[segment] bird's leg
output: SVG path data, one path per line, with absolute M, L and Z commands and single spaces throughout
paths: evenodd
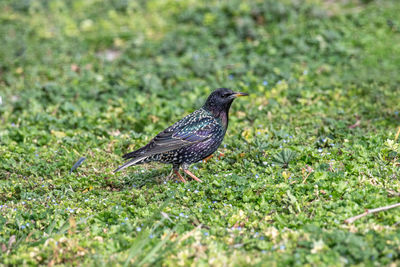
M 181 175 L 177 169 L 172 170 L 174 171 L 174 172 L 183 183 L 186 183 L 186 181 Z
M 213 154 L 210 155 L 202 160 L 205 162 L 206 164 L 208 160 L 209 161 L 213 156 Z
M 202 180 L 197 177 L 191 172 L 187 169 L 187 166 L 183 166 L 183 171 L 191 177 L 198 182 L 200 182 L 201 184 Z

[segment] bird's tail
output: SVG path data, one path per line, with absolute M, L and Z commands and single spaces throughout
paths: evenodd
M 147 148 L 147 146 L 143 146 L 145 147 L 142 147 L 134 151 L 123 155 L 122 157 L 126 160 L 132 158 L 137 158 L 143 156 L 143 155 Z
M 115 173 L 128 167 L 136 164 L 141 163 L 141 161 L 147 158 L 147 156 L 141 156 L 143 157 L 138 157 L 131 160 L 122 165 L 115 170 L 114 169 L 114 173 Z

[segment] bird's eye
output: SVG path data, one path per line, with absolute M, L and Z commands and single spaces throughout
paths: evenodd
M 231 94 L 227 93 L 226 93 L 221 95 L 223 96 L 221 97 L 225 98 L 229 96 Z

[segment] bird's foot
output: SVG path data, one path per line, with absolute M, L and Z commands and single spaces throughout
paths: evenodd
M 203 181 L 194 175 L 193 173 L 186 169 L 183 169 L 185 173 L 189 175 L 191 177 L 198 182 L 202 183 Z
M 178 170 L 174 170 L 174 172 L 183 183 L 186 183 L 186 181 L 181 175 Z

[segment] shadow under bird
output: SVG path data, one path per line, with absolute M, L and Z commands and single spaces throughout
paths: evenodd
M 173 165 L 173 171 L 183 183 L 187 182 L 179 172 L 181 166 L 183 171 L 195 180 L 202 183 L 202 181 L 188 170 L 189 165 L 207 158 L 215 152 L 222 142 L 226 132 L 228 125 L 229 118 L 228 113 L 231 105 L 234 99 L 240 96 L 247 96 L 248 94 L 239 92 L 235 92 L 226 88 L 219 88 L 211 93 L 203 106 L 158 134 L 146 145 L 135 151 L 123 155 L 123 159 L 130 160 L 115 170 L 114 173 L 130 166 L 135 165 L 152 162 L 159 162 Z

